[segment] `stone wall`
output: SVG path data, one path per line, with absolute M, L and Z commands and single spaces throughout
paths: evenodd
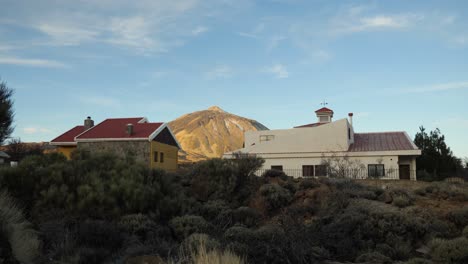
M 116 141 L 94 142 L 78 142 L 78 149 L 88 150 L 92 152 L 103 152 L 112 153 L 117 155 L 121 157 L 126 157 L 129 155 L 134 156 L 137 162 L 140 162 L 149 165 L 150 163 L 150 149 L 151 143 L 145 140 L 139 141 Z

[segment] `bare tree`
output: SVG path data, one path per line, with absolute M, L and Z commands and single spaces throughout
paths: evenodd
M 340 156 L 334 155 L 328 156 L 322 155 L 321 165 L 326 166 L 328 175 L 329 177 L 340 178 L 350 178 L 357 179 L 366 177 L 365 170 L 365 165 L 357 159 L 350 159 L 348 155 Z

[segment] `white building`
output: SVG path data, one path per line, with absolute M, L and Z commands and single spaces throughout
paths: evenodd
M 345 118 L 332 122 L 333 111 L 325 107 L 316 111 L 318 122 L 289 129 L 254 131 L 245 132 L 245 141 L 244 148 L 224 154 L 224 158 L 232 158 L 234 153 L 254 155 L 261 157 L 265 160 L 263 170 L 272 169 L 283 170 L 286 174 L 296 177 L 336 175 L 343 175 L 356 178 L 409 179 L 416 180 L 416 157 L 422 153 L 414 144 L 406 132 L 355 133 L 352 124 L 352 113 L 349 114 L 349 120 Z

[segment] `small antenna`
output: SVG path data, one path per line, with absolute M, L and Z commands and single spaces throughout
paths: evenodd
M 322 103 L 319 103 L 323 106 L 325 106 L 329 104 L 324 100 Z

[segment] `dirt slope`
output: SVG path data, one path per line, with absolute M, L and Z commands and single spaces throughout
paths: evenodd
M 209 158 L 221 157 L 226 152 L 242 148 L 244 140 L 244 132 L 252 130 L 268 130 L 265 126 L 254 120 L 238 116 L 224 111 L 217 106 L 213 106 L 208 109 L 186 114 L 170 122 L 169 125 L 186 154 L 182 153 L 180 157 L 180 162 L 193 162 L 203 160 Z

